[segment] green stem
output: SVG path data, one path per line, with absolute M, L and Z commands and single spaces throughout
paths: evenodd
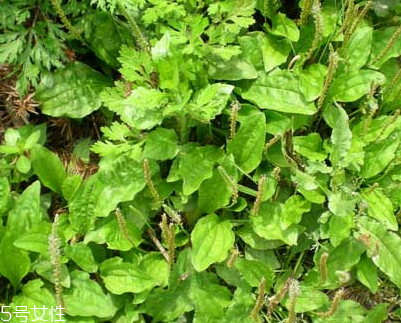
M 189 140 L 189 129 L 190 129 L 188 120 L 185 114 L 182 114 L 181 118 L 180 119 L 180 140 L 181 144 L 184 144 L 188 142 Z
M 143 34 L 142 33 L 137 23 L 136 22 L 127 10 L 124 5 L 119 2 L 117 3 L 118 9 L 121 13 L 126 19 L 131 29 L 132 34 L 139 49 L 145 51 L 150 52 L 150 46 L 147 40 Z

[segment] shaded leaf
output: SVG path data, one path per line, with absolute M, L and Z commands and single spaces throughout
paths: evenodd
M 70 64 L 54 73 L 49 73 L 43 77 L 36 91 L 35 98 L 42 103 L 40 106 L 42 113 L 56 117 L 60 117 L 81 118 L 100 108 L 101 104 L 101 100 L 99 94 L 106 86 L 110 85 L 109 80 L 101 74 L 91 68 L 87 65 L 77 61 Z
M 315 113 L 316 109 L 313 103 L 308 103 L 301 92 L 298 81 L 295 75 L 288 71 L 277 71 L 267 75 L 262 75 L 248 88 L 241 93 L 242 98 L 256 104 L 259 108 L 289 113 L 311 115 Z

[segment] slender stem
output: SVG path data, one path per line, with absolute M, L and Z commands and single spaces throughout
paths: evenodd
M 138 25 L 131 15 L 127 10 L 123 4 L 120 3 L 122 2 L 117 2 L 118 9 L 121 13 L 126 19 L 131 29 L 131 31 L 136 43 L 140 50 L 144 50 L 145 51 L 150 52 L 150 46 L 147 40 L 143 34 L 142 33 Z

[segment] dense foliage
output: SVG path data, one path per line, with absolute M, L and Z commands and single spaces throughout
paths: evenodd
M 72 0 L 4 0 L 0 2 L 0 109 L 2 142 L 0 149 L 0 302 L 5 312 L 13 312 L 17 306 L 42 307 L 63 306 L 67 322 L 93 323 L 98 322 L 129 323 L 160 322 L 229 323 L 268 322 L 359 323 L 400 322 L 401 316 L 399 294 L 401 286 L 401 239 L 399 228 L 401 217 L 401 5 L 395 0 L 303 0 L 299 1 L 261 0 Z M 22 318 L 12 314 L 11 322 L 20 322 Z M 30 311 L 28 321 L 38 318 Z M 10 314 L 0 314 L 0 318 L 7 320 Z M 42 319 L 52 320 L 47 311 Z

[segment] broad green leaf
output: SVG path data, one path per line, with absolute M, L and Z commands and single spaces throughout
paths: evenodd
M 56 154 L 52 152 L 46 148 L 40 145 L 35 145 L 30 151 L 33 169 L 35 173 L 39 178 L 44 186 L 48 187 L 55 192 L 61 195 L 61 187 L 66 177 L 67 176 L 63 165 L 61 161 Z
M 181 151 L 180 155 L 179 172 L 183 180 L 183 193 L 188 196 L 198 190 L 203 181 L 213 176 L 213 166 L 222 156 L 223 152 L 215 147 L 211 146 L 198 147 L 188 146 L 190 149 L 186 151 Z
M 107 260 L 100 265 L 100 274 L 107 289 L 114 294 L 120 295 L 126 293 L 139 293 L 157 286 L 158 282 L 135 265 L 131 263 L 123 262 L 121 258 L 115 257 Z
M 225 287 L 217 284 L 218 282 L 214 275 L 203 273 L 197 273 L 191 276 L 191 299 L 195 307 L 196 317 L 195 321 L 200 321 L 214 319 L 218 319 L 222 317 L 224 312 L 224 308 L 229 306 L 231 298 L 231 292 Z
M 389 304 L 385 303 L 380 303 L 382 304 L 377 304 L 374 308 L 369 311 L 366 317 L 366 322 L 375 323 L 380 323 L 385 322 L 389 315 L 389 309 L 388 311 Z
M 24 155 L 20 155 L 18 159 L 16 165 L 17 170 L 21 173 L 26 174 L 30 171 L 31 167 L 31 160 L 25 156 Z
M 282 245 L 282 242 L 278 241 L 271 240 L 267 240 L 257 235 L 254 231 L 252 225 L 245 225 L 240 229 L 236 231 L 236 234 L 248 245 L 252 247 L 252 250 L 260 250 L 273 249 L 280 245 Z
M 53 284 L 55 283 L 54 274 L 54 267 L 50 260 L 48 256 L 40 256 L 38 260 L 34 263 L 32 265 L 32 270 L 33 270 L 41 277 L 45 279 Z M 70 288 L 71 284 L 71 281 L 68 269 L 66 265 L 62 263 L 61 267 L 61 271 L 60 280 L 61 285 L 66 288 Z
M 292 225 L 292 224 L 296 224 L 300 222 L 303 214 L 309 212 L 311 207 L 311 203 L 299 195 L 293 195 L 287 199 L 282 210 L 281 218 L 282 220 L 282 226 L 281 224 L 282 229 L 286 229 Z
M 303 313 L 316 310 L 328 304 L 329 304 L 329 297 L 324 293 L 310 286 L 305 285 L 301 284 L 300 287 L 301 292 L 296 301 L 295 306 L 295 313 Z M 287 296 L 283 303 L 288 309 L 289 304 L 289 300 Z
M 282 13 L 277 13 L 279 14 L 275 14 L 272 18 L 272 28 L 268 30 L 273 35 L 285 37 L 294 42 L 297 42 L 299 38 L 300 34 L 300 33 L 297 26 L 294 21 L 286 17 L 286 15 Z
M 398 225 L 396 217 L 394 214 L 394 209 L 392 204 L 390 200 L 386 196 L 381 189 L 377 188 L 369 188 L 362 190 L 362 197 L 367 203 L 368 215 L 378 221 L 388 229 L 395 231 L 398 229 Z
M 372 294 L 376 293 L 378 289 L 378 277 L 377 268 L 371 259 L 366 256 L 367 255 L 362 255 L 361 259 L 357 265 L 357 274 L 358 280 L 368 288 Z
M 234 86 L 226 84 L 220 83 L 215 83 L 210 85 L 209 85 L 199 91 L 195 94 L 195 98 L 192 103 L 188 104 L 186 107 L 191 117 L 202 122 L 208 122 L 211 120 L 215 119 L 216 116 L 220 114 L 225 107 L 233 89 L 234 89 Z
M 116 208 L 119 203 L 133 200 L 136 195 L 146 186 L 143 169 L 143 164 L 140 157 L 135 155 L 131 156 L 127 155 L 122 156 L 114 159 L 106 166 L 101 168 L 98 174 L 99 185 L 102 187 L 98 197 L 97 197 L 94 211 L 97 216 L 101 217 L 105 217 Z M 151 175 L 158 171 L 158 167 L 156 163 L 149 162 Z
M 348 116 L 345 110 L 340 107 L 336 107 L 333 112 L 335 116 L 335 120 L 332 129 L 331 140 L 333 147 L 330 157 L 331 161 L 334 167 L 342 166 L 347 155 L 351 147 L 351 143 L 352 133 L 349 127 L 349 121 Z
M 316 99 L 320 96 L 323 89 L 324 82 L 327 71 L 327 67 L 319 63 L 310 65 L 301 71 L 299 78 L 300 83 L 300 89 L 305 98 L 308 102 L 312 101 Z
M 101 74 L 83 63 L 77 61 L 70 64 L 54 73 L 49 73 L 43 77 L 36 91 L 35 98 L 41 103 L 40 108 L 43 113 L 55 117 L 59 117 L 82 118 L 101 107 L 101 100 L 99 94 L 106 86 L 110 85 L 109 80 Z
M 339 191 L 334 193 L 330 193 L 328 198 L 329 202 L 328 207 L 331 212 L 335 215 L 340 216 L 346 216 L 353 212 L 354 211 L 357 200 L 350 195 L 350 194 L 343 191 Z
M 364 144 L 362 140 L 358 137 L 354 135 L 352 135 L 351 142 L 351 146 L 349 150 L 347 155 L 346 155 L 343 163 L 345 166 L 346 164 L 348 169 L 359 172 L 361 169 L 362 164 L 363 166 L 365 155 Z
M 97 12 L 88 16 L 84 19 L 86 26 L 84 36 L 89 45 L 91 50 L 95 53 L 96 56 L 109 65 L 113 66 L 114 68 L 119 66 L 119 63 L 117 59 L 119 56 L 119 51 L 122 44 L 132 45 L 131 40 L 132 38 L 129 29 L 123 25 L 109 13 L 103 11 L 101 12 Z
M 386 274 L 389 278 L 397 287 L 401 288 L 401 277 L 399 274 L 401 266 L 401 256 L 400 252 L 401 248 L 401 239 L 397 234 L 387 230 L 386 227 L 377 222 L 366 217 L 361 217 L 358 222 L 360 229 L 360 233 L 359 237 L 366 234 L 369 238 L 368 247 L 368 255 L 379 269 Z
M 155 285 L 163 287 L 168 285 L 169 278 L 170 274 L 170 266 L 167 262 L 165 258 L 158 252 L 148 252 L 141 260 L 139 265 L 140 269 L 148 275 L 155 281 Z
M 79 189 L 82 183 L 82 178 L 77 174 L 66 177 L 61 186 L 62 196 L 69 202 L 72 200 Z
M 272 35 L 258 31 L 249 33 L 245 36 L 240 37 L 238 40 L 241 46 L 242 56 L 252 63 L 258 71 L 261 70 L 268 72 L 280 65 L 286 62 L 289 53 L 291 49 L 290 42 L 286 39 L 281 39 Z
M 261 49 L 264 68 L 265 72 L 268 72 L 272 70 L 276 67 L 286 62 L 291 49 L 291 46 L 289 41 L 285 39 L 278 39 L 278 38 L 268 34 L 263 35 L 259 35 L 261 36 L 257 38 L 259 45 Z
M 315 177 L 304 172 L 297 170 L 295 170 L 295 174 L 292 176 L 292 180 L 297 184 L 304 190 L 309 191 L 315 191 L 315 193 L 318 186 Z
M 118 309 L 114 303 L 110 294 L 105 294 L 99 284 L 95 281 L 90 279 L 88 273 L 77 271 L 71 272 L 72 283 L 72 287 L 63 291 L 63 297 L 67 314 L 73 316 L 95 317 L 102 318 L 110 318 L 114 316 Z
M 293 137 L 294 151 L 300 154 L 310 160 L 322 161 L 326 159 L 327 155 L 323 149 L 323 141 L 318 133 L 313 132 L 305 136 L 297 136 Z
M 248 173 L 255 169 L 260 164 L 265 143 L 266 123 L 266 119 L 264 114 L 258 111 L 251 111 L 249 114 L 240 119 L 240 126 L 238 131 L 232 141 L 229 142 L 227 146 L 227 151 L 229 154 L 233 154 L 237 165 L 244 171 Z
M 244 36 L 238 37 L 238 42 L 240 46 L 240 57 L 244 58 L 254 66 L 256 70 L 263 70 L 264 66 L 263 67 L 262 48 L 262 44 L 265 37 L 265 33 L 258 31 L 254 32 L 249 32 Z
M 257 260 L 267 265 L 273 269 L 277 269 L 281 266 L 278 259 L 275 254 L 273 250 L 259 250 L 252 248 L 249 246 L 245 246 L 245 259 L 253 260 Z M 269 241 L 270 243 L 270 248 L 273 249 L 283 245 L 283 243 L 279 241 Z
M 242 98 L 256 104 L 259 108 L 289 113 L 311 115 L 315 113 L 316 109 L 313 103 L 308 103 L 301 92 L 298 80 L 294 74 L 289 71 L 276 71 L 266 75 L 262 75 L 248 88 L 241 92 Z
M 18 234 L 22 234 L 26 232 L 31 230 L 35 226 L 40 226 L 43 220 L 40 204 L 40 185 L 39 181 L 35 181 L 35 182 L 25 189 L 23 193 L 17 198 L 15 205 L 9 213 L 6 227 L 8 231 L 13 232 L 17 232 Z
M 290 245 L 296 245 L 298 237 L 298 226 L 295 224 L 291 225 L 287 228 L 283 228 L 282 221 L 283 205 L 278 203 L 265 202 L 260 205 L 259 211 L 257 216 L 252 216 L 251 218 L 253 225 L 254 230 L 256 234 L 265 239 L 270 240 L 280 240 Z
M 201 185 L 198 192 L 198 205 L 201 210 L 207 213 L 210 213 L 229 204 L 233 196 L 233 187 L 229 184 L 225 178 L 223 178 L 222 172 L 217 169 L 215 169 L 211 178 L 204 181 Z M 232 179 L 233 183 L 236 183 L 238 177 L 236 168 L 234 164 L 233 160 L 227 158 L 222 160 L 220 164 L 224 172 Z
M 212 212 L 216 210 L 229 204 L 231 196 L 233 195 L 230 188 L 221 175 L 219 171 L 215 169 L 211 178 L 204 181 L 201 185 L 199 189 L 199 193 L 198 205 L 201 210 L 205 212 Z
M 91 248 L 87 245 L 82 242 L 77 243 L 72 245 L 68 245 L 64 248 L 64 252 L 67 257 L 71 259 L 81 268 L 85 271 L 90 273 L 97 272 L 98 266 L 96 262 Z
M 362 167 L 360 175 L 364 178 L 369 178 L 377 175 L 385 169 L 393 159 L 398 148 L 400 143 L 400 139 L 399 136 L 392 135 L 386 139 L 379 142 L 375 142 L 365 148 L 365 161 Z
M 211 264 L 222 261 L 227 257 L 229 249 L 233 247 L 235 237 L 232 228 L 232 224 L 227 220 L 222 221 L 216 214 L 211 214 L 198 220 L 191 234 L 192 248 L 192 264 L 197 271 L 202 271 L 208 268 Z
M 167 101 L 167 98 L 165 94 L 155 89 L 151 89 L 143 87 L 138 87 L 131 91 L 129 96 L 125 98 L 125 94 L 119 92 L 120 88 L 106 89 L 100 96 L 108 108 L 112 111 L 117 113 L 122 118 L 120 119 L 132 127 L 136 129 L 150 129 L 161 123 L 164 117 L 163 113 L 163 109 Z
M 32 132 L 25 141 L 24 146 L 24 150 L 28 150 L 32 148 L 40 139 L 42 135 L 42 131 L 40 130 L 36 130 Z
M 10 311 L 14 310 L 14 314 L 17 306 L 27 306 L 27 314 L 20 314 L 20 318 L 10 321 L 14 323 L 20 322 L 24 315 L 26 316 L 28 322 L 32 322 L 40 318 L 49 322 L 58 320 L 66 320 L 66 316 L 64 315 L 59 316 L 54 314 L 59 313 L 59 311 L 53 311 L 53 316 L 50 314 L 52 305 L 54 310 L 56 306 L 56 302 L 53 295 L 53 291 L 48 289 L 44 287 L 44 283 L 39 279 L 31 280 L 22 286 L 22 291 L 18 294 L 13 296 L 12 309 L 10 307 Z M 43 312 L 43 307 L 47 308 Z M 36 310 L 32 310 L 35 306 Z M 21 307 L 18 308 L 21 310 Z M 13 318 L 17 316 L 13 316 Z
M 259 286 L 261 280 L 264 278 L 266 282 L 266 290 L 268 290 L 272 287 L 274 278 L 274 273 L 272 268 L 266 264 L 260 261 L 256 260 L 249 260 L 241 258 L 236 260 L 235 265 L 237 269 L 238 269 L 245 280 L 250 286 L 255 287 Z
M 154 289 L 147 299 L 144 305 L 145 314 L 146 313 L 152 317 L 155 322 L 168 322 L 178 318 L 183 314 L 192 310 L 193 306 L 190 297 L 190 286 L 189 281 L 185 281 L 180 283 L 177 287 L 166 290 L 166 289 Z
M 0 145 L 0 153 L 2 154 L 9 155 L 16 154 L 20 153 L 20 149 L 16 146 L 4 145 Z
M 177 154 L 179 150 L 178 143 L 177 145 L 178 140 L 177 136 L 174 130 L 162 128 L 158 128 L 151 132 L 150 132 L 146 138 L 144 150 L 144 157 L 149 159 L 162 160 L 173 159 Z
M 72 226 L 72 228 L 80 233 L 85 233 L 93 227 L 95 216 L 94 208 L 95 206 L 95 188 L 94 177 L 92 177 L 83 185 L 79 188 L 74 196 L 69 202 L 68 206 L 69 208 L 68 219 Z
M 347 49 L 345 53 L 348 66 L 352 70 L 357 70 L 363 67 L 367 62 L 370 55 L 372 42 L 373 28 L 371 27 L 362 27 L 355 30 L 350 39 Z
M 336 8 L 335 3 L 331 2 L 332 3 L 325 3 L 321 11 L 322 15 L 323 25 L 323 31 L 322 35 L 324 38 L 331 37 L 336 32 L 336 28 L 338 28 L 338 22 L 340 18 L 341 14 L 337 7 Z
M 352 212 L 346 215 L 337 215 L 333 214 L 330 218 L 329 225 L 330 241 L 333 246 L 336 247 L 344 240 L 350 235 L 351 230 L 354 226 L 354 216 Z
M 123 234 L 119 225 L 117 219 L 113 214 L 108 218 L 103 220 L 96 223 L 96 227 L 94 230 L 87 233 L 84 239 L 84 243 L 94 242 L 98 244 L 102 244 L 106 243 L 109 249 L 116 250 L 126 251 L 130 250 L 134 247 L 136 247 L 140 244 L 142 240 L 141 236 L 141 232 L 135 225 L 132 221 L 126 220 L 126 227 L 128 238 Z
M 241 288 L 237 288 L 234 294 L 233 302 L 227 310 L 224 317 L 220 322 L 225 323 L 252 323 L 255 321 L 251 319 L 250 314 L 252 310 L 255 303 L 255 299 L 252 296 L 249 290 L 245 290 Z
M 382 85 L 385 81 L 385 76 L 377 71 L 370 70 L 364 69 L 366 70 L 358 70 L 352 71 L 342 74 L 334 79 L 329 91 L 327 95 L 330 99 L 341 102 L 352 102 L 357 100 L 370 92 L 372 82 L 376 85 Z
M 361 256 L 365 251 L 366 249 L 365 245 L 358 240 L 351 237 L 345 240 L 338 246 L 329 252 L 329 256 L 327 262 L 327 267 L 328 277 L 330 281 L 334 283 L 338 283 L 338 278 L 337 271 L 350 271 L 358 263 Z
M 14 246 L 15 246 L 20 249 L 39 253 L 44 254 L 48 254 L 49 242 L 48 244 L 49 233 L 37 232 L 29 232 L 24 234 L 23 234 L 14 241 Z
M 141 322 L 141 317 L 140 313 L 137 309 L 137 306 L 133 304 L 128 303 L 124 308 L 120 310 L 115 319 L 115 323 L 128 323 Z
M 22 279 L 28 274 L 30 267 L 31 262 L 27 252 L 16 247 L 13 243 L 19 236 L 14 232 L 7 232 L 1 241 L 0 246 L 0 274 L 8 279 L 14 287 L 14 289 L 18 287 Z
M 210 79 L 219 80 L 227 80 L 231 81 L 247 79 L 256 79 L 258 76 L 257 72 L 253 66 L 245 60 L 235 57 L 227 61 L 220 59 L 217 57 L 210 61 L 208 68 L 208 75 Z

